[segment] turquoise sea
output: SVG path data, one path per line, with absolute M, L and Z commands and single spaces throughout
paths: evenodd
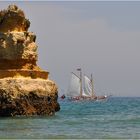
M 65 139 L 73 139 L 83 138 L 88 139 L 88 138 L 97 139 L 117 139 L 115 138 L 124 139 L 140 139 L 140 98 L 132 97 L 112 97 L 107 101 L 100 102 L 98 101 L 94 102 L 90 101 L 80 102 L 71 102 L 67 100 L 58 100 L 61 106 L 61 110 L 54 116 L 49 117 L 45 116 L 41 117 L 16 117 L 0 118 L 0 138 L 15 138 L 19 139 L 21 138 L 28 139 L 26 138 L 38 139 L 36 138 L 43 139 L 58 139 L 56 138 Z

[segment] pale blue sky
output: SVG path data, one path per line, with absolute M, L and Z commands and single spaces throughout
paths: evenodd
M 98 2 L 92 1 L 94 2 L 0 2 L 0 9 L 4 9 L 10 4 L 17 4 L 20 8 L 24 10 L 27 17 L 31 20 L 31 25 L 29 30 L 34 32 L 37 36 L 37 39 L 39 58 L 38 64 L 44 69 L 50 72 L 50 79 L 55 80 L 58 86 L 60 91 L 62 91 L 62 89 L 67 90 L 68 85 L 70 78 L 70 72 L 72 71 L 76 72 L 76 68 L 82 67 L 84 73 L 88 75 L 93 72 L 96 93 L 99 95 L 111 93 L 115 96 L 140 96 L 139 91 L 140 93 L 140 63 L 139 65 L 140 56 L 140 2 L 120 2 L 122 1 L 114 2 Z

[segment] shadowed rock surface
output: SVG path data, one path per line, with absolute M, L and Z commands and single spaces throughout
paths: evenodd
M 58 90 L 56 84 L 48 78 L 49 72 L 44 71 L 36 65 L 37 58 L 38 60 L 37 53 L 37 46 L 35 42 L 37 36 L 33 33 L 28 31 L 30 24 L 29 20 L 25 18 L 24 12 L 15 5 L 10 5 L 6 10 L 0 11 L 0 116 L 9 116 L 24 115 L 28 116 L 33 115 L 54 115 L 56 111 L 60 111 L 60 107 L 57 101 L 58 94 Z
M 43 114 L 53 115 L 56 111 L 60 110 L 59 105 L 56 101 L 57 101 L 57 90 L 54 82 L 53 82 L 49 80 L 37 79 L 31 80 L 33 79 L 21 78 L 8 78 L 4 79 L 0 79 L 0 116 L 6 116 L 25 115 L 45 115 Z

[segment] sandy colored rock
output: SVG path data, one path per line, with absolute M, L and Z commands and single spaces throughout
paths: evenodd
M 36 39 L 36 35 L 32 32 L 27 32 L 30 25 L 30 21 L 26 19 L 24 12 L 15 5 L 10 5 L 7 9 L 0 12 L 0 116 L 31 115 L 53 115 L 57 111 L 59 111 L 60 107 L 57 101 L 58 91 L 56 84 L 52 81 L 48 79 L 49 72 L 42 70 L 37 64 L 37 58 L 38 60 L 37 51 L 38 45 L 35 43 Z
M 0 33 L 0 59 L 15 60 L 21 60 L 19 59 L 28 60 L 32 60 L 30 61 L 34 60 L 37 61 L 37 46 L 35 42 L 35 40 L 36 36 L 32 33 L 28 32 L 10 32 L 8 33 Z
M 15 5 L 9 5 L 9 7 L 5 10 L 0 11 L 0 32 L 17 31 L 21 32 L 23 31 L 27 31 L 30 25 L 30 21 L 29 20 L 25 18 L 24 12 Z
M 0 79 L 0 116 L 5 116 L 24 115 L 41 115 L 45 114 L 48 115 L 52 115 L 57 111 L 59 110 L 59 104 L 56 102 L 57 98 L 57 89 L 56 85 L 53 81 L 49 80 L 37 79 L 34 80 L 26 78 L 6 78 L 4 79 Z

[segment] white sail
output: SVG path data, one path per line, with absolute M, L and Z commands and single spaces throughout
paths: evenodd
M 80 96 L 80 78 L 73 73 L 71 75 L 71 79 L 70 86 L 68 91 L 67 96 L 74 97 L 76 96 Z
M 71 79 L 69 88 L 67 94 L 68 97 L 73 97 L 69 99 L 79 100 L 83 99 L 82 100 L 86 99 L 101 100 L 105 99 L 109 96 L 104 95 L 106 96 L 96 96 L 94 93 L 93 82 L 92 73 L 91 75 L 91 79 L 86 76 L 83 77 L 84 81 L 83 79 L 82 81 L 82 72 L 80 68 L 80 79 L 76 74 L 72 73 L 71 75 Z M 72 98 L 75 97 L 77 98 Z M 83 81 L 83 83 L 81 82 Z M 78 99 L 77 97 L 78 95 Z
M 82 95 L 87 96 L 92 96 L 92 84 L 90 79 L 86 76 L 84 76 L 84 94 Z

